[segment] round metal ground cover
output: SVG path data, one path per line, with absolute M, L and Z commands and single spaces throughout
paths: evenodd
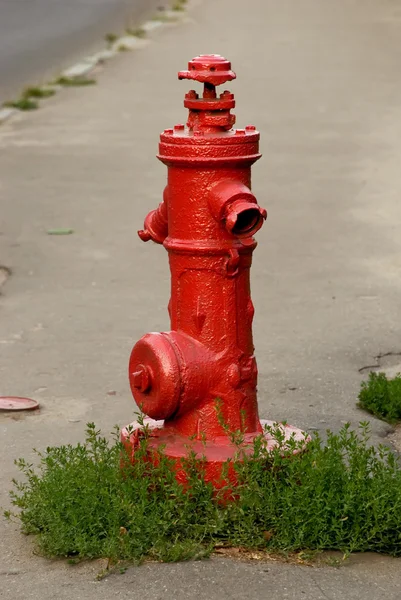
M 34 410 L 39 408 L 38 402 L 34 400 L 29 398 L 17 397 L 6 397 L 0 397 L 0 411 L 17 411 Z

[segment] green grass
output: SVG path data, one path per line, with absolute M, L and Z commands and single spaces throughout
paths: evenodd
M 372 414 L 392 424 L 395 424 L 401 421 L 401 375 L 397 375 L 394 379 L 388 379 L 384 373 L 371 372 L 369 376 L 369 380 L 362 383 L 360 392 L 358 405 Z
M 53 84 L 68 87 L 75 87 L 92 85 L 96 84 L 96 79 L 91 79 L 83 77 L 76 78 L 72 77 L 61 76 L 53 82 L 55 83 Z
M 2 106 L 15 108 L 22 111 L 26 111 L 35 110 L 39 108 L 39 103 L 36 101 L 39 99 L 49 97 L 55 95 L 55 90 L 48 88 L 37 86 L 32 86 L 24 89 L 19 99 L 5 102 Z
M 189 454 L 186 464 L 189 482 L 187 491 L 176 482 L 171 463 L 161 452 L 157 468 L 145 460 L 148 441 L 145 436 L 138 451 L 136 464 L 120 468 L 122 450 L 117 431 L 111 442 L 103 437 L 93 424 L 88 424 L 85 444 L 50 447 L 39 455 L 39 464 L 36 468 L 22 459 L 16 462 L 24 477 L 22 482 L 14 481 L 12 500 L 24 533 L 35 535 L 38 551 L 47 557 L 68 557 L 72 560 L 101 557 L 114 561 L 141 561 L 148 558 L 164 561 L 177 561 L 209 556 L 215 547 L 236 547 L 273 552 L 307 552 L 330 549 L 347 553 L 355 551 L 375 551 L 401 556 L 401 470 L 394 455 L 384 445 L 376 449 L 369 445 L 368 425 L 364 422 L 357 433 L 346 426 L 337 434 L 329 432 L 326 444 L 315 434 L 306 452 L 292 453 L 300 448 L 294 440 L 285 446 L 279 429 L 272 432 L 278 442 L 276 450 L 268 454 L 261 438 L 255 441 L 253 456 L 237 465 L 239 482 L 236 499 L 232 503 L 222 502 L 226 488 L 216 495 L 202 476 L 202 461 Z M 14 518 L 10 512 L 5 512 L 7 518 Z
M 161 12 L 152 17 L 151 20 L 154 21 L 158 21 L 164 23 L 176 23 L 179 17 L 178 15 L 172 15 L 171 13 L 165 14 Z M 184 10 L 183 6 L 182 8 L 178 8 L 175 12 L 179 11 Z
M 146 30 L 140 27 L 135 29 L 129 28 L 126 29 L 126 34 L 134 37 L 141 38 L 145 38 L 146 36 Z
M 22 111 L 26 111 L 35 110 L 39 108 L 38 102 L 29 98 L 23 96 L 16 100 L 4 102 L 3 106 L 10 108 L 15 108 Z
M 171 9 L 174 11 L 181 11 L 185 10 L 185 5 L 187 4 L 187 0 L 176 0 L 172 5 Z
M 105 36 L 105 41 L 110 45 L 117 41 L 118 37 L 119 37 L 117 34 L 113 33 L 107 33 Z
M 50 88 L 44 88 L 36 86 L 31 86 L 33 87 L 27 87 L 23 92 L 23 97 L 28 98 L 44 98 L 53 96 L 55 94 L 55 90 L 54 90 Z

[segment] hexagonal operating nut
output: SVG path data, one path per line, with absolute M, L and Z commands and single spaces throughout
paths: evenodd
M 142 392 L 148 391 L 151 387 L 151 374 L 148 368 L 144 365 L 140 364 L 132 374 L 132 381 L 134 387 Z

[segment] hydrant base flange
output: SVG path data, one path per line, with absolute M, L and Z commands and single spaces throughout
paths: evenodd
M 280 428 L 284 436 L 283 445 L 291 439 L 298 443 L 297 453 L 311 440 L 308 434 L 293 426 L 268 420 L 260 420 L 264 433 L 257 432 L 244 434 L 243 443 L 239 446 L 231 442 L 227 436 L 220 436 L 212 440 L 191 440 L 164 427 L 164 421 L 144 418 L 143 425 L 136 421 L 123 429 L 121 433 L 121 439 L 131 462 L 135 462 L 135 453 L 139 446 L 146 426 L 149 435 L 147 448 L 151 462 L 157 463 L 157 453 L 160 449 L 164 455 L 173 461 L 177 481 L 186 484 L 187 476 L 182 460 L 188 458 L 190 453 L 203 461 L 203 472 L 205 481 L 210 482 L 218 489 L 221 480 L 224 464 L 230 461 L 229 479 L 232 484 L 235 477 L 235 463 L 240 460 L 239 453 L 250 455 L 254 452 L 253 440 L 261 435 L 265 437 L 267 451 L 271 451 L 277 446 L 278 442 L 266 428 L 270 429 Z

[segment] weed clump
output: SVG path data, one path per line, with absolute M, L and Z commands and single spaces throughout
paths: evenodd
M 347 424 L 337 435 L 329 432 L 326 445 L 316 433 L 304 453 L 296 440 L 284 442 L 279 426 L 270 432 L 277 440 L 277 448 L 269 453 L 262 437 L 256 439 L 250 455 L 237 464 L 238 486 L 233 502 L 224 502 L 228 488 L 215 492 L 202 476 L 202 459 L 189 451 L 185 464 L 188 480 L 187 490 L 177 483 L 171 461 L 160 452 L 157 467 L 145 460 L 148 441 L 145 436 L 138 450 L 138 458 L 133 465 L 121 458 L 124 451 L 116 433 L 111 443 L 92 424 L 88 424 L 85 444 L 48 447 L 45 453 L 38 453 L 39 464 L 36 468 L 22 459 L 16 462 L 26 479 L 22 482 L 14 481 L 12 500 L 25 533 L 35 535 L 39 552 L 48 557 L 69 557 L 74 560 L 101 557 L 116 561 L 140 561 L 149 558 L 165 561 L 175 561 L 208 556 L 216 546 L 223 546 L 285 552 L 307 550 L 337 549 L 346 552 L 371 550 L 401 556 L 401 470 L 394 455 L 384 445 L 376 449 L 369 445 L 368 423 L 363 423 L 359 432 L 352 431 Z
M 110 45 L 117 41 L 118 37 L 118 35 L 114 33 L 107 33 L 105 36 L 105 41 Z
M 146 30 L 140 27 L 135 29 L 129 28 L 126 29 L 126 34 L 134 37 L 141 38 L 145 38 L 146 36 Z
M 369 380 L 362 383 L 359 395 L 359 406 L 376 416 L 392 424 L 401 421 L 401 375 L 399 374 L 393 379 L 388 379 L 384 373 L 371 372 L 369 376 Z
M 10 101 L 5 102 L 3 106 L 11 108 L 15 108 L 22 111 L 26 111 L 35 110 L 39 108 L 39 104 L 37 100 L 40 99 L 50 97 L 54 95 L 56 91 L 51 88 L 35 86 L 31 86 L 24 89 L 21 95 L 18 99 Z
M 27 111 L 34 110 L 38 109 L 39 105 L 37 101 L 27 97 L 22 96 L 22 97 L 16 100 L 8 101 L 4 102 L 2 106 L 9 108 L 14 108 L 23 111 Z
M 23 92 L 23 96 L 21 97 L 28 98 L 46 98 L 55 95 L 55 90 L 51 88 L 43 87 L 33 86 L 31 87 L 27 87 Z
M 171 7 L 173 11 L 181 11 L 185 10 L 185 5 L 187 4 L 187 0 L 176 0 Z
M 96 79 L 83 77 L 73 77 L 61 76 L 55 80 L 54 84 L 66 87 L 78 87 L 92 85 L 96 84 Z

